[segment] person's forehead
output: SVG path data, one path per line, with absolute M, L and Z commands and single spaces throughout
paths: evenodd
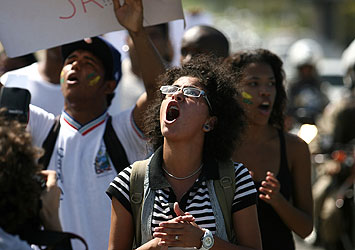
M 179 78 L 172 84 L 175 86 L 187 86 L 202 87 L 201 83 L 200 85 L 200 81 L 197 77 L 187 76 L 183 76 Z
M 67 59 L 68 57 L 79 56 L 86 56 L 92 58 L 96 60 L 100 60 L 95 54 L 90 51 L 82 49 L 78 49 L 73 51 L 68 55 Z
M 70 53 L 66 59 L 71 58 L 73 58 L 82 57 L 92 61 L 102 66 L 103 66 L 103 63 L 99 57 L 98 57 L 92 52 L 88 50 L 81 49 L 77 49 Z
M 252 78 L 259 75 L 268 75 L 270 79 L 271 78 L 274 78 L 274 73 L 272 69 L 271 65 L 268 64 L 264 62 L 254 62 L 247 64 L 244 69 L 243 72 L 246 78 Z

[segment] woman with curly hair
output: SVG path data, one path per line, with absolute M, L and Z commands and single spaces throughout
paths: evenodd
M 313 225 L 313 203 L 311 189 L 311 173 L 310 154 L 307 144 L 297 136 L 287 133 L 283 131 L 285 105 L 287 100 L 284 85 L 285 76 L 280 58 L 268 50 L 262 49 L 239 51 L 225 60 L 225 66 L 237 74 L 236 86 L 241 93 L 240 102 L 246 111 L 247 127 L 242 139 L 242 146 L 236 149 L 233 155 L 233 160 L 243 163 L 250 171 L 258 189 L 258 216 L 263 245 L 263 249 L 295 249 L 292 232 L 304 238 L 311 233 Z
M 40 171 L 39 165 L 35 162 L 41 152 L 32 146 L 31 137 L 29 133 L 24 129 L 26 125 L 14 120 L 8 120 L 3 109 L 0 112 L 0 215 L 0 249 L 31 249 L 27 243 L 20 240 L 18 236 L 26 232 L 26 230 L 36 229 L 35 226 L 39 226 L 39 221 L 35 220 L 39 218 L 46 229 L 51 230 L 61 231 L 61 227 L 58 214 L 60 190 L 56 185 L 56 175 L 55 171 Z M 46 181 L 42 190 L 38 180 L 39 173 L 43 176 Z
M 141 226 L 147 230 L 141 230 L 143 240 L 137 249 L 167 249 L 171 247 L 178 249 L 261 249 L 261 243 L 256 211 L 256 191 L 250 175 L 245 167 L 239 163 L 233 163 L 230 158 L 244 126 L 243 111 L 237 101 L 237 93 L 230 78 L 231 74 L 218 67 L 213 59 L 200 57 L 180 67 L 168 70 L 160 79 L 160 92 L 155 104 L 147 111 L 146 132 L 155 152 L 148 161 L 149 166 L 146 175 L 148 194 L 154 194 L 150 210 L 146 212 L 145 207 L 149 197 L 143 202 Z M 130 196 L 130 188 L 134 184 L 130 183 L 130 176 L 132 172 L 132 165 L 120 172 L 110 185 L 107 192 L 112 199 L 111 226 L 109 249 L 132 249 L 135 225 L 132 219 L 132 210 Z M 218 217 L 213 207 L 214 191 L 210 191 L 209 184 L 212 180 L 219 178 L 219 167 L 221 162 L 230 162 L 230 167 L 235 178 L 235 187 L 232 205 L 232 224 L 237 240 L 235 244 L 229 243 L 227 238 L 222 236 L 225 228 L 220 229 L 224 217 Z M 148 220 L 143 214 L 150 214 Z

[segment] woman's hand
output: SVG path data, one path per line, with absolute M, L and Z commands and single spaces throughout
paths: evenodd
M 121 6 L 120 1 L 121 0 L 113 0 L 114 7 L 114 11 L 118 22 L 130 32 L 137 32 L 143 29 L 143 7 L 142 0 L 125 0 L 123 4 Z
M 201 243 L 201 239 L 204 233 L 203 229 L 198 226 L 195 222 L 195 218 L 191 215 L 189 213 L 185 213 L 179 208 L 178 203 L 174 203 L 174 210 L 178 217 L 177 217 L 165 222 L 161 222 L 154 230 L 153 236 L 160 239 L 158 245 L 163 246 L 189 247 L 200 247 Z
M 51 230 L 61 231 L 61 226 L 59 218 L 59 212 L 58 214 L 59 205 L 61 190 L 57 185 L 57 181 L 56 172 L 52 170 L 42 170 L 41 173 L 46 179 L 46 189 L 42 191 L 41 197 L 42 203 L 42 207 L 40 211 L 40 218 L 43 223 L 45 228 Z
M 261 186 L 259 190 L 262 194 L 259 195 L 259 198 L 273 206 L 277 204 L 282 198 L 282 194 L 280 192 L 280 184 L 276 177 L 275 177 L 273 173 L 268 171 L 265 180 L 261 182 Z

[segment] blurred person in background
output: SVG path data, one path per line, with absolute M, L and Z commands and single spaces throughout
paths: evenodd
M 37 62 L 37 60 L 34 54 L 32 53 L 25 55 L 17 57 L 11 58 L 6 55 L 5 51 L 1 51 L 0 54 L 0 76 L 7 72 L 30 65 L 36 62 Z
M 229 41 L 223 33 L 211 26 L 203 25 L 195 25 L 186 30 L 183 35 L 181 43 L 181 50 L 180 61 L 181 65 L 190 61 L 194 57 L 200 54 L 211 55 L 222 60 L 229 56 Z
M 290 130 L 295 123 L 304 124 L 304 123 L 311 124 L 316 124 L 329 100 L 327 96 L 323 92 L 321 88 L 321 82 L 318 73 L 316 64 L 323 54 L 321 46 L 314 40 L 306 38 L 307 39 L 301 39 L 292 44 L 288 52 L 287 60 L 295 72 L 293 77 L 289 81 L 287 91 L 288 99 L 287 114 L 291 120 L 291 121 L 286 129 Z
M 62 67 L 61 47 L 54 47 L 43 51 L 43 59 L 38 62 L 35 62 L 28 66 L 16 70 L 10 71 L 1 76 L 1 82 L 7 87 L 17 87 L 27 89 L 31 92 L 31 104 L 35 105 L 56 115 L 60 114 L 63 110 L 64 100 L 61 90 L 60 81 L 60 74 Z
M 355 181 L 355 78 L 355 39 L 344 51 L 341 58 L 344 75 L 343 79 L 344 85 L 348 90 L 347 94 L 340 101 L 329 104 L 324 111 L 322 118 L 319 123 L 320 128 L 320 132 L 316 139 L 317 145 L 315 153 L 325 156 L 323 161 L 316 167 L 316 181 L 313 187 L 313 193 L 315 201 L 315 237 L 316 243 L 324 245 L 326 249 L 336 250 L 341 249 L 348 249 L 355 247 L 354 232 L 355 234 L 354 221 L 355 216 L 353 199 L 354 193 L 351 189 Z
M 281 59 L 270 51 L 262 49 L 237 51 L 224 61 L 226 67 L 235 72 L 237 77 L 235 85 L 241 94 L 240 101 L 246 111 L 247 123 L 246 132 L 242 135 L 241 142 L 234 152 L 232 159 L 237 162 L 242 162 L 248 168 L 252 175 L 258 191 L 258 201 L 257 208 L 263 248 L 265 250 L 286 249 L 290 250 L 295 249 L 295 245 L 292 232 L 304 238 L 311 233 L 313 225 L 313 204 L 311 188 L 311 167 L 310 154 L 307 144 L 300 138 L 284 131 L 284 111 L 286 104 L 286 92 L 284 86 L 285 76 Z

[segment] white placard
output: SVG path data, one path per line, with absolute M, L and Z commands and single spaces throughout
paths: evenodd
M 112 0 L 1 0 L 0 15 L 0 40 L 6 52 L 9 57 L 14 57 L 37 51 L 42 49 L 46 49 L 85 38 L 95 36 L 109 32 L 124 29 L 118 22 L 114 14 Z M 181 0 L 143 0 L 144 12 L 144 25 L 147 26 L 184 18 Z

